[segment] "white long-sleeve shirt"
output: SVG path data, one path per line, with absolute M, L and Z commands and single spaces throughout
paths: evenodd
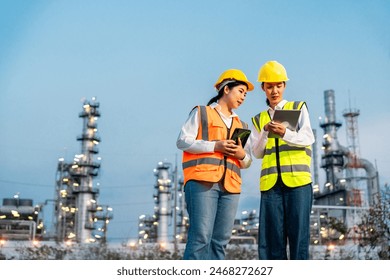
M 198 110 L 194 109 L 189 115 L 186 121 L 182 127 L 176 142 L 177 147 L 181 150 L 196 154 L 203 153 L 213 153 L 216 141 L 196 140 L 197 136 L 199 127 L 199 121 Z M 229 129 L 231 127 L 233 118 L 238 116 L 234 111 L 230 116 L 226 116 L 221 112 L 219 103 L 213 103 L 209 106 L 212 108 L 216 108 L 219 114 L 226 125 Z M 250 140 L 249 138 L 244 148 L 246 155 L 243 160 L 240 160 L 240 168 L 248 168 L 251 164 L 252 161 L 250 149 Z
M 285 134 L 282 139 L 288 144 L 300 147 L 309 146 L 313 144 L 315 140 L 313 132 L 311 127 L 309 115 L 306 105 L 301 107 L 301 113 L 298 122 L 299 131 L 293 131 L 287 128 Z M 268 131 L 265 131 L 264 128 L 259 132 L 252 123 L 251 130 L 252 132 L 250 136 L 251 149 L 254 157 L 259 158 L 264 158 L 265 147 L 268 140 Z M 287 102 L 287 100 L 283 100 L 275 106 L 275 109 L 282 109 Z M 272 119 L 275 110 L 270 107 L 267 109 Z

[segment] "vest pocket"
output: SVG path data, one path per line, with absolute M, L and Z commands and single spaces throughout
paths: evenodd
M 236 185 L 240 185 L 242 184 L 242 180 L 241 176 L 237 174 L 237 173 L 230 170 L 227 170 L 226 175 L 224 176 L 229 176 L 232 180 L 235 186 Z
M 198 172 L 213 172 L 218 171 L 219 167 L 214 165 L 202 164 L 198 164 L 197 166 L 196 164 L 195 170 Z

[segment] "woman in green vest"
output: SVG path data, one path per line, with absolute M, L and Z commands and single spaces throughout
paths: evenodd
M 260 259 L 284 260 L 289 259 L 309 259 L 310 229 L 310 217 L 312 202 L 311 155 L 311 146 L 314 142 L 314 137 L 311 127 L 309 115 L 305 102 L 301 101 L 287 101 L 283 97 L 288 79 L 285 67 L 276 61 L 269 61 L 261 67 L 258 77 L 262 89 L 266 94 L 268 109 L 251 118 L 253 125 L 251 136 L 251 146 L 254 157 L 262 160 L 260 182 L 261 199 L 260 204 L 258 253 Z M 301 110 L 296 129 L 287 127 L 285 123 L 272 121 L 275 110 L 285 110 L 288 109 Z M 287 246 L 289 250 L 289 257 L 287 253 Z

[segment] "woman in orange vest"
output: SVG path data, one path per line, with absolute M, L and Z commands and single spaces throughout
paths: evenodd
M 241 180 L 240 169 L 249 167 L 252 161 L 248 148 L 249 143 L 243 148 L 239 139 L 237 144 L 231 137 L 235 128 L 247 128 L 246 124 L 242 122 L 234 111 L 244 102 L 247 92 L 255 88 L 242 71 L 235 69 L 229 69 L 222 73 L 214 86 L 219 94 L 208 102 L 207 106 L 196 106 L 191 112 L 186 122 L 182 127 L 177 140 L 177 147 L 184 152 L 182 162 L 184 178 L 185 199 L 189 216 L 189 227 L 186 247 L 183 259 L 199 259 L 208 260 L 225 258 L 225 249 L 231 237 L 241 189 Z

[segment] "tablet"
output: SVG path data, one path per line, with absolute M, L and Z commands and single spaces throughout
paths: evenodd
M 241 139 L 242 147 L 244 147 L 248 139 L 251 132 L 251 130 L 242 128 L 236 128 L 234 131 L 232 136 L 231 139 L 236 141 L 236 144 L 238 144 L 238 143 L 237 139 L 239 138 Z
M 287 128 L 293 131 L 295 131 L 297 127 L 299 118 L 301 111 L 299 110 L 275 110 L 274 115 L 272 120 L 281 123 Z M 268 137 L 279 137 L 279 136 L 272 133 L 269 133 Z

